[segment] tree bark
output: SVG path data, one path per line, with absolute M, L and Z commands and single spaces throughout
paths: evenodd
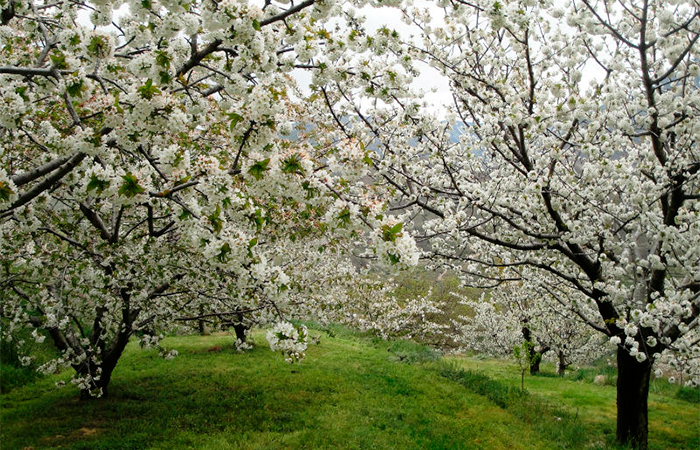
M 617 391 L 617 428 L 616 439 L 619 444 L 628 445 L 637 450 L 648 450 L 648 400 L 649 384 L 652 365 L 648 360 L 639 363 L 628 351 L 622 348 L 618 348 L 617 355 L 618 370 Z
M 527 349 L 528 355 L 528 359 L 530 366 L 529 370 L 531 375 L 537 375 L 540 371 L 541 354 L 537 352 L 532 341 L 532 337 L 531 330 L 527 326 L 523 326 L 521 331 L 525 341 L 530 343 Z
M 564 353 L 560 350 L 558 353 L 558 365 L 557 370 L 558 376 L 562 377 L 565 375 L 565 371 L 567 366 Z
M 120 332 L 105 352 L 104 351 L 103 357 L 99 364 L 87 363 L 74 369 L 82 376 L 90 374 L 94 376 L 97 374 L 97 370 L 101 369 L 100 375 L 98 380 L 93 379 L 91 385 L 88 389 L 80 390 L 80 399 L 85 400 L 96 398 L 93 391 L 101 391 L 101 397 L 107 396 L 107 388 L 111 380 L 112 374 L 125 348 L 129 341 L 130 333 L 124 332 Z
M 535 375 L 540 373 L 540 368 L 541 356 L 534 351 L 534 349 L 529 351 L 531 352 L 530 359 L 531 362 L 530 367 L 530 373 L 531 375 Z
M 242 323 L 238 323 L 233 325 L 234 331 L 236 335 L 237 340 L 239 340 L 244 343 L 246 342 L 246 335 L 245 333 L 249 327 L 245 325 Z

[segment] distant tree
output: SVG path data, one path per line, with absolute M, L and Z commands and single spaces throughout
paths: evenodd
M 601 345 L 600 340 L 595 337 L 592 329 L 578 319 L 575 313 L 565 309 L 546 292 L 521 281 L 505 283 L 489 291 L 478 300 L 460 297 L 460 303 L 468 307 L 472 314 L 458 318 L 459 331 L 458 338 L 461 345 L 468 349 L 497 356 L 512 356 L 514 347 L 530 342 L 524 349 L 529 354 L 521 361 L 529 361 L 529 370 L 532 375 L 539 372 L 540 362 L 549 354 L 556 361 L 558 374 L 562 377 L 567 367 L 573 363 L 589 363 L 611 350 L 607 345 Z M 568 291 L 566 297 L 580 295 L 575 291 Z

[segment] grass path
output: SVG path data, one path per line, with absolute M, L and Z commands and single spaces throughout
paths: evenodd
M 264 337 L 259 332 L 253 337 L 259 346 L 243 355 L 233 351 L 231 336 L 167 338 L 164 344 L 181 352 L 173 361 L 162 360 L 154 350 L 143 350 L 131 343 L 116 369 L 108 397 L 94 401 L 80 402 L 73 386 L 57 390 L 52 386 L 61 376 L 49 377 L 1 396 L 0 446 L 3 450 L 24 449 L 257 449 L 482 449 L 556 449 L 568 444 L 545 438 L 518 415 L 494 405 L 484 397 L 470 392 L 457 383 L 443 378 L 429 365 L 398 363 L 389 343 L 378 343 L 350 336 L 331 338 L 322 333 L 320 345 L 310 346 L 305 362 L 290 366 L 264 346 Z M 590 448 L 591 440 L 573 448 Z M 528 378 L 528 388 L 535 388 Z M 569 396 L 563 389 L 559 395 Z

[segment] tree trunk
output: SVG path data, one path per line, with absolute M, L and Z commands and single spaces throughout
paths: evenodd
M 233 325 L 234 331 L 236 335 L 237 340 L 239 340 L 244 343 L 246 342 L 246 336 L 245 332 L 249 327 L 245 325 L 242 323 L 238 323 Z
M 96 375 L 99 367 L 101 371 L 97 380 L 93 379 L 89 387 L 80 391 L 80 399 L 85 400 L 99 397 L 103 397 L 107 395 L 107 388 L 111 380 L 111 377 L 119 359 L 129 341 L 129 333 L 121 332 L 116 337 L 104 354 L 102 359 L 99 364 L 86 364 L 75 369 L 82 377 L 89 374 Z
M 623 348 L 618 348 L 617 355 L 618 370 L 617 391 L 617 428 L 616 439 L 619 444 L 628 445 L 637 450 L 648 450 L 648 400 L 649 384 L 652 364 L 647 360 L 640 363 Z
M 560 350 L 558 353 L 558 365 L 557 370 L 558 376 L 562 377 L 565 375 L 565 371 L 567 366 L 564 353 Z
M 537 354 L 534 350 L 531 350 L 530 361 L 531 361 L 530 368 L 530 374 L 533 375 L 539 374 L 540 370 L 541 355 Z
M 540 370 L 540 364 L 542 359 L 542 355 L 550 349 L 548 347 L 544 347 L 542 351 L 537 351 L 533 342 L 531 330 L 525 325 L 524 325 L 521 330 L 524 340 L 529 343 L 526 350 L 529 363 L 529 370 L 531 375 L 539 374 Z

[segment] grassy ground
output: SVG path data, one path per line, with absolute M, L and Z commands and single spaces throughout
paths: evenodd
M 516 404 L 500 407 L 486 396 L 475 393 L 458 380 L 440 377 L 446 365 L 434 360 L 434 354 L 409 344 L 378 342 L 338 332 L 334 338 L 314 330 L 311 335 L 321 335 L 321 343 L 310 347 L 305 362 L 290 366 L 264 346 L 263 334 L 254 334 L 258 347 L 244 354 L 235 353 L 230 335 L 169 338 L 164 344 L 182 354 L 172 362 L 159 358 L 156 351 L 145 351 L 131 344 L 117 367 L 107 398 L 84 402 L 78 400 L 75 388 L 54 389 L 54 383 L 68 375 L 44 378 L 1 396 L 0 448 L 7 449 L 441 449 L 511 449 L 604 448 L 604 444 L 596 434 L 613 423 L 600 420 L 614 404 L 614 392 L 608 387 L 583 383 L 577 384 L 547 377 L 527 378 L 526 385 L 533 394 Z M 698 448 L 699 406 L 661 395 L 652 405 L 652 433 L 654 449 Z M 501 386 L 518 380 L 499 361 L 459 360 L 462 364 L 488 371 Z M 580 416 L 558 421 L 556 410 L 546 406 L 545 395 L 555 402 L 563 401 L 580 410 Z M 661 437 L 659 421 L 667 420 L 668 432 Z
M 550 404 L 560 405 L 579 416 L 591 429 L 595 435 L 614 437 L 616 412 L 614 369 L 607 370 L 603 367 L 596 369 L 586 369 L 568 374 L 562 379 L 555 376 L 555 366 L 545 363 L 542 368 L 543 374 L 539 376 L 526 376 L 525 383 L 526 390 L 537 396 L 548 400 Z M 649 411 L 649 450 L 700 450 L 700 404 L 677 399 L 678 386 L 670 385 L 665 379 L 657 379 L 650 382 Z M 473 357 L 452 358 L 454 363 L 465 369 L 478 371 L 509 386 L 520 388 L 520 373 L 513 361 Z M 592 383 L 593 377 L 599 373 L 607 375 L 606 385 L 597 385 Z

